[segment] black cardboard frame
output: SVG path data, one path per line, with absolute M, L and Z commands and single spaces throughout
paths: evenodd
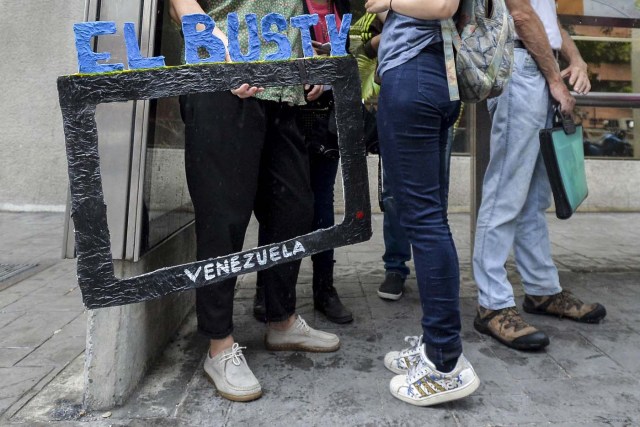
M 340 57 L 267 62 L 190 65 L 99 74 L 60 76 L 57 82 L 65 136 L 71 196 L 71 215 L 74 223 L 77 260 L 77 275 L 85 306 L 89 309 L 103 308 L 141 302 L 161 297 L 171 293 L 213 284 L 232 277 L 260 270 L 327 250 L 368 240 L 371 236 L 371 218 L 365 146 L 363 140 L 360 83 L 356 60 L 350 56 Z M 100 170 L 97 128 L 95 118 L 96 106 L 101 103 L 151 99 L 203 92 L 223 91 L 237 87 L 246 82 L 262 87 L 310 84 L 331 84 L 333 89 L 344 190 L 345 212 L 344 221 L 330 228 L 316 231 L 293 239 L 211 259 L 161 269 L 142 275 L 121 279 L 115 277 Z M 263 265 L 246 261 L 249 253 L 274 250 L 282 255 L 276 260 L 269 258 Z M 217 272 L 213 278 L 205 279 L 204 269 Z M 281 252 L 283 244 L 289 250 Z M 223 266 L 221 275 L 217 265 Z

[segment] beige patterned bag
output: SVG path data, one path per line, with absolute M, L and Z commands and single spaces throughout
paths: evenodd
M 461 4 L 457 27 L 452 18 L 441 22 L 450 95 L 451 100 L 462 100 L 463 102 L 476 103 L 488 98 L 497 96 L 502 92 L 510 78 L 512 70 L 515 29 L 504 0 L 460 0 Z M 491 16 L 487 15 L 488 6 L 487 2 L 491 3 Z M 454 58 L 454 47 L 456 54 Z

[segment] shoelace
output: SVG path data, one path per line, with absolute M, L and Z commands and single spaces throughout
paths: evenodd
M 301 329 L 306 332 L 309 331 L 310 327 L 308 326 L 306 322 L 302 317 L 298 315 L 297 318 L 296 324 L 296 328 L 297 328 Z
M 231 348 L 231 353 L 224 355 L 221 359 L 222 363 L 226 361 L 231 360 L 234 365 L 239 366 L 242 362 L 241 356 L 243 355 L 242 353 L 242 349 L 246 349 L 246 347 L 241 347 L 238 343 L 234 343 Z
M 422 343 L 422 336 L 407 336 L 403 339 L 409 344 L 409 348 L 404 349 L 400 352 L 400 356 L 403 357 L 409 355 L 409 353 L 412 353 L 416 351 L 418 346 L 419 347 Z
M 418 380 L 428 375 L 431 370 L 425 365 L 419 361 L 419 362 L 410 367 L 406 377 L 407 383 L 412 384 Z
M 553 302 L 551 303 L 556 305 L 560 308 L 562 313 L 568 311 L 574 305 L 578 310 L 583 303 L 574 296 L 571 292 L 563 290 L 562 292 L 555 297 Z
M 503 315 L 503 319 L 501 323 L 505 324 L 507 328 L 513 328 L 516 332 L 529 326 L 520 316 L 517 310 L 513 308 L 510 308 L 505 311 Z

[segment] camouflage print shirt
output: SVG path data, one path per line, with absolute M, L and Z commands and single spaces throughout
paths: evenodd
M 227 15 L 232 12 L 237 12 L 240 23 L 239 42 L 244 53 L 248 46 L 248 33 L 244 19 L 245 14 L 253 13 L 257 15 L 260 31 L 260 21 L 263 16 L 273 12 L 282 14 L 288 21 L 291 17 L 304 14 L 302 0 L 197 0 L 205 12 L 215 20 L 217 26 L 226 34 L 227 20 Z M 257 98 L 279 102 L 284 102 L 296 105 L 305 105 L 303 89 L 300 84 L 299 86 L 276 87 L 265 88 L 264 92 L 256 95 Z M 286 31 L 286 35 L 291 43 L 292 58 L 303 58 L 300 30 L 289 25 Z M 274 43 L 266 43 L 262 39 L 261 52 L 261 61 L 268 54 L 277 52 L 278 46 Z

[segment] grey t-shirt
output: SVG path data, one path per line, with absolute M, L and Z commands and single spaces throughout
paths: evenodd
M 381 77 L 385 71 L 403 64 L 413 58 L 428 45 L 442 41 L 440 26 L 440 21 L 436 20 L 425 20 L 413 18 L 390 11 L 385 21 L 382 33 L 378 54 L 378 73 Z

